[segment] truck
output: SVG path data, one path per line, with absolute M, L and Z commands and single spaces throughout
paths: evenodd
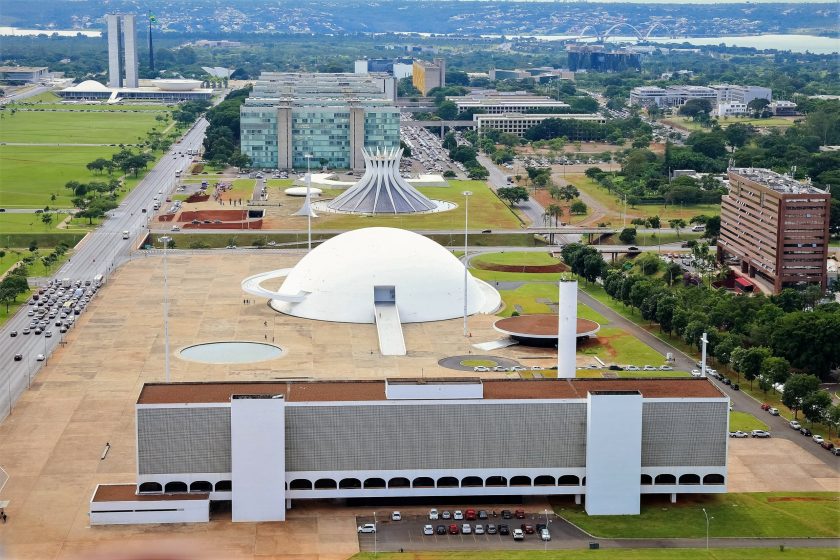
M 100 274 L 98 274 L 98 275 L 94 277 L 93 282 L 96 287 L 100 287 L 104 282 L 104 275 Z
M 66 278 L 62 279 L 62 287 L 67 288 L 71 287 L 72 283 L 72 280 L 69 278 Z

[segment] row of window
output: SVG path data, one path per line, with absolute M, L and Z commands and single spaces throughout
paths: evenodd
M 532 478 L 528 476 L 490 476 L 485 479 L 478 476 L 468 476 L 461 479 L 449 476 L 436 479 L 429 477 L 417 477 L 412 480 L 404 477 L 395 477 L 388 480 L 376 477 L 364 479 L 352 478 L 337 479 L 324 478 L 313 481 L 308 479 L 294 479 L 287 486 L 287 490 L 337 490 L 412 488 L 416 489 L 437 488 L 490 488 L 576 486 L 586 486 L 586 477 L 580 478 L 574 475 L 565 475 L 558 477 L 547 475 L 540 475 Z M 168 482 L 164 485 L 156 482 L 144 482 L 139 485 L 138 492 L 142 494 L 149 493 L 182 493 L 191 492 L 202 493 L 231 491 L 231 480 L 221 480 L 214 485 L 208 481 L 195 481 L 189 484 L 179 481 Z M 642 474 L 640 481 L 641 486 L 682 485 L 722 485 L 726 482 L 722 474 L 708 474 L 702 477 L 696 474 L 685 474 L 678 476 L 670 474 L 650 475 Z

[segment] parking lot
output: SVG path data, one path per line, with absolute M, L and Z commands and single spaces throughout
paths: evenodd
M 488 520 L 478 519 L 474 521 L 447 519 L 429 520 L 427 515 L 406 515 L 403 511 L 402 520 L 393 522 L 390 518 L 390 512 L 384 512 L 376 518 L 377 531 L 375 535 L 371 533 L 359 533 L 359 545 L 361 551 L 376 551 L 485 550 L 549 549 L 584 548 L 591 539 L 585 534 L 562 519 L 558 518 L 549 509 L 547 526 L 551 535 L 551 541 L 542 541 L 538 533 L 526 534 L 523 541 L 514 541 L 512 534 L 514 529 L 519 529 L 522 524 L 535 525 L 540 523 L 546 525 L 546 513 L 526 512 L 526 519 L 503 519 L 497 510 L 496 518 L 490 513 Z M 475 534 L 476 523 L 486 528 L 488 524 L 500 525 L 505 524 L 509 526 L 511 534 L 507 535 L 495 534 Z M 440 524 L 447 528 L 447 534 L 443 535 L 436 534 L 424 535 L 424 528 L 427 524 L 435 528 Z M 357 526 L 374 522 L 373 516 L 357 516 Z M 463 534 L 461 527 L 467 522 L 474 531 L 469 534 Z M 449 534 L 448 529 L 451 524 L 456 524 L 459 529 L 458 534 Z

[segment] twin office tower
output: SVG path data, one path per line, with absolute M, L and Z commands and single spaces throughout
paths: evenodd
M 108 38 L 109 72 L 108 86 L 114 88 L 138 88 L 138 61 L 136 41 L 135 15 L 115 14 L 106 14 Z

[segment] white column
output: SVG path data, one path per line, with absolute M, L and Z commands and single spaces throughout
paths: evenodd
M 286 513 L 285 472 L 285 403 L 282 395 L 273 397 L 236 396 L 231 399 L 231 459 L 232 481 L 232 520 L 237 522 L 284 521 Z
M 559 283 L 558 315 L 557 378 L 574 378 L 576 374 L 576 367 L 577 303 L 577 290 L 578 284 L 576 280 L 569 280 L 561 279 Z

